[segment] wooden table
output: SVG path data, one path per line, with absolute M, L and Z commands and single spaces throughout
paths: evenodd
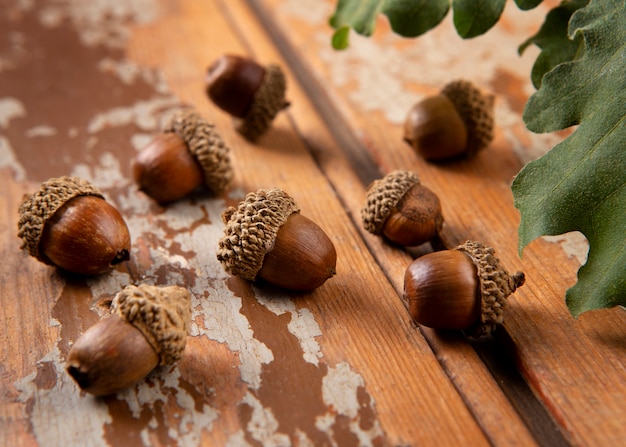
M 564 445 L 617 446 L 626 439 L 626 312 L 619 308 L 589 312 L 573 320 L 564 303 L 564 291 L 574 283 L 585 247 L 574 237 L 535 241 L 518 258 L 516 230 L 519 218 L 508 186 L 523 164 L 553 146 L 564 135 L 535 135 L 526 130 L 519 116 L 531 91 L 528 74 L 536 53 L 517 56 L 516 46 L 537 29 L 548 7 L 522 13 L 510 3 L 500 24 L 485 36 L 462 42 L 449 22 L 418 40 L 397 38 L 382 18 L 372 39 L 353 35 L 347 52 L 332 51 L 327 23 L 335 2 L 327 0 L 236 0 L 112 2 L 51 1 L 20 2 L 0 1 L 0 235 L 1 241 L 0 444 L 8 446 L 197 445 L 334 445 L 343 446 Z M 369 182 L 394 169 L 412 170 L 441 198 L 445 220 L 444 234 L 450 241 L 478 240 L 493 246 L 506 268 L 525 271 L 528 283 L 509 299 L 503 327 L 487 340 L 472 342 L 459 333 L 439 332 L 413 324 L 402 299 L 403 275 L 412 258 L 432 250 L 429 244 L 404 252 L 363 231 L 359 214 Z M 157 368 L 143 383 L 115 396 L 100 399 L 81 392 L 65 371 L 65 359 L 74 340 L 107 313 L 108 302 L 125 284 L 182 284 L 192 292 L 192 324 L 185 354 L 178 366 Z M 228 277 L 214 256 L 223 228 L 219 213 L 252 190 L 274 186 L 283 188 L 296 199 L 305 215 L 321 225 L 338 251 L 337 275 L 312 293 L 293 294 Z M 63 175 L 76 175 L 92 181 L 121 212 L 130 228 L 133 245 L 131 261 L 102 276 L 89 278 L 73 277 L 28 257 L 16 236 L 17 208 L 23 194 L 33 192 L 41 181 Z M 163 208 L 138 191 L 131 178 L 130 160 L 160 129 L 163 119 L 183 104 L 192 106 L 216 126 L 231 149 L 236 174 L 233 188 L 218 197 L 200 193 Z M 496 94 L 496 140 L 473 160 L 444 165 L 427 164 L 402 142 L 402 121 L 411 104 L 461 76 Z M 277 117 L 270 132 L 253 145 L 234 132 L 231 118 L 210 103 L 204 93 L 204 74 L 208 64 L 224 53 L 248 55 L 263 63 L 278 63 L 286 70 L 291 107 Z

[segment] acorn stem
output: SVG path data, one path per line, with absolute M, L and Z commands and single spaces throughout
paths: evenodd
M 123 262 L 130 260 L 130 254 L 128 250 L 124 249 L 118 251 L 115 256 L 113 260 L 111 261 L 111 265 L 114 266 Z
M 514 292 L 517 288 L 522 286 L 525 282 L 525 276 L 523 272 L 519 271 L 510 276 L 510 281 L 511 291 Z

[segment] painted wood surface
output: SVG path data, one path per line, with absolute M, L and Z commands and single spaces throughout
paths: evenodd
M 504 21 L 491 34 L 466 43 L 457 38 L 449 23 L 418 40 L 404 40 L 392 35 L 383 20 L 370 40 L 353 35 L 349 51 L 338 53 L 330 49 L 327 21 L 333 2 L 290 0 L 225 1 L 137 0 L 122 3 L 78 0 L 17 2 L 1 0 L 0 7 L 0 227 L 2 262 L 0 444 L 10 446 L 199 445 L 617 445 L 626 435 L 622 423 L 626 414 L 626 312 L 620 309 L 591 312 L 574 321 L 562 301 L 580 263 L 580 242 L 569 236 L 534 242 L 519 259 L 516 249 L 517 216 L 508 185 L 522 163 L 541 154 L 563 135 L 534 135 L 525 130 L 519 115 L 531 88 L 527 80 L 532 58 L 517 56 L 515 49 L 540 23 L 544 10 L 525 14 L 508 7 Z M 430 250 L 429 245 L 405 253 L 363 231 L 358 218 L 368 182 L 395 168 L 412 169 L 443 199 L 446 238 L 458 243 L 470 237 L 493 245 L 507 268 L 525 270 L 529 282 L 509 300 L 504 327 L 492 339 L 477 344 L 456 333 L 441 333 L 412 324 L 401 297 L 403 272 L 412 258 Z M 144 382 L 116 396 L 98 398 L 82 393 L 65 371 L 65 359 L 75 339 L 107 313 L 111 298 L 126 284 L 181 284 L 192 292 L 192 326 L 184 357 L 177 366 L 157 368 Z M 338 252 L 338 274 L 313 293 L 294 294 L 227 276 L 214 255 L 223 227 L 219 214 L 252 190 L 280 186 L 294 197 L 304 213 L 328 233 Z M 100 277 L 77 278 L 39 263 L 20 250 L 16 235 L 17 209 L 23 195 L 32 192 L 43 180 L 62 175 L 76 175 L 92 181 L 121 212 L 129 226 L 133 243 L 131 261 Z M 138 191 L 131 178 L 130 160 L 160 130 L 164 121 L 182 105 L 191 105 L 216 126 L 231 149 L 235 170 L 234 186 L 220 197 L 200 193 L 163 208 Z M 411 103 L 461 75 L 496 93 L 497 126 L 495 143 L 475 160 L 443 166 L 425 164 L 401 140 L 401 122 Z M 253 145 L 234 132 L 231 119 L 209 103 L 204 93 L 204 72 L 212 60 L 229 52 L 283 65 L 287 74 L 290 109 L 279 115 L 270 132 Z

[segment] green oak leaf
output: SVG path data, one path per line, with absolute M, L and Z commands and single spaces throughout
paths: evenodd
M 534 8 L 540 4 L 544 0 L 515 0 L 515 2 L 519 9 L 524 10 L 529 10 Z
M 578 283 L 567 291 L 566 301 L 571 313 L 575 316 L 592 309 L 626 305 L 626 45 L 626 10 L 623 0 L 593 0 L 585 7 L 577 10 L 570 19 L 568 34 L 571 40 L 582 36 L 585 46 L 584 54 L 578 58 L 558 65 L 544 75 L 540 89 L 532 95 L 526 105 L 523 117 L 528 128 L 535 132 L 550 132 L 578 125 L 574 132 L 540 159 L 528 163 L 515 178 L 512 186 L 516 207 L 520 210 L 519 243 L 520 254 L 531 241 L 543 235 L 555 235 L 575 231 L 583 233 L 589 242 L 588 261 L 578 270 Z
M 560 63 L 571 61 L 581 56 L 584 50 L 584 42 L 581 34 L 576 34 L 572 40 L 568 35 L 568 26 L 570 18 L 575 11 L 587 5 L 589 0 L 573 0 L 562 3 L 549 12 L 543 24 L 538 32 L 523 43 L 519 48 L 520 55 L 529 45 L 534 44 L 542 50 L 534 63 L 531 74 L 531 79 L 535 88 L 539 88 L 544 74 Z
M 347 45 L 347 28 L 352 28 L 358 33 L 365 36 L 370 36 L 374 31 L 377 14 L 382 14 L 386 15 L 394 32 L 405 37 L 416 37 L 430 30 L 440 23 L 446 15 L 449 9 L 449 0 L 414 0 L 409 2 L 400 0 L 338 0 L 335 12 L 330 19 L 330 25 L 337 30 L 332 40 L 334 49 L 344 49 Z
M 351 27 L 359 34 L 369 36 L 373 33 L 378 14 L 386 15 L 392 28 L 395 33 L 404 37 L 417 37 L 432 29 L 442 22 L 452 5 L 453 13 L 453 21 L 458 34 L 463 38 L 471 38 L 483 34 L 495 25 L 499 19 L 507 0 L 350 0 L 338 0 L 334 12 L 329 21 L 330 25 L 336 30 L 331 41 L 334 49 L 345 49 L 348 45 L 348 32 Z M 515 0 L 520 9 L 531 9 L 538 5 L 543 0 Z
M 504 9 L 506 0 L 452 0 L 453 14 L 453 19 L 454 25 L 459 35 L 464 38 L 472 38 L 483 34 L 496 24 Z

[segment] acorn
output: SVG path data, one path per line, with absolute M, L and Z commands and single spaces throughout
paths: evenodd
M 261 279 L 276 286 L 291 290 L 310 291 L 320 286 L 336 273 L 336 251 L 332 242 L 320 227 L 301 213 L 293 198 L 279 188 L 271 188 L 249 193 L 236 209 L 232 207 L 227 208 L 221 216 L 225 224 L 224 234 L 219 241 L 217 257 L 227 273 L 252 281 Z
M 22 239 L 21 248 L 43 263 L 71 272 L 86 275 L 100 274 L 112 269 L 114 266 L 130 259 L 131 242 L 128 227 L 118 210 L 106 201 L 100 191 L 85 180 L 75 177 L 64 176 L 59 178 L 52 178 L 41 184 L 40 188 L 30 196 L 25 196 L 19 207 L 18 236 Z
M 231 183 L 234 173 L 230 158 L 230 150 L 216 130 L 214 125 L 209 123 L 198 113 L 190 109 L 183 109 L 176 112 L 165 125 L 162 133 L 156 136 L 132 161 L 133 176 L 140 190 L 161 204 L 172 202 L 187 196 L 199 187 L 203 187 L 213 194 L 218 194 L 224 191 Z
M 457 80 L 448 84 L 441 90 L 440 94 L 424 99 L 413 106 L 407 115 L 404 126 L 404 140 L 426 160 L 435 162 L 463 157 L 471 158 L 479 151 L 487 147 L 493 139 L 494 117 L 494 96 L 482 92 L 469 81 Z
M 503 320 L 503 310 L 507 299 L 516 289 L 524 284 L 525 276 L 521 271 L 511 275 L 502 267 L 492 248 L 476 241 L 468 241 L 452 249 L 434 252 L 422 256 L 414 260 L 406 269 L 404 281 L 404 298 L 408 303 L 409 311 L 414 321 L 422 325 L 436 329 L 455 330 L 462 330 L 472 337 L 488 336 Z
M 111 395 L 130 387 L 141 381 L 154 369 L 160 365 L 173 365 L 181 359 L 185 348 L 191 313 L 189 290 L 176 286 L 160 287 L 143 284 L 139 286 L 129 285 L 116 295 L 111 305 L 111 314 L 88 329 L 73 345 L 68 355 L 66 370 L 82 390 L 97 396 Z
M 251 59 L 231 54 L 222 56 L 212 63 L 208 69 L 205 81 L 206 85 L 206 94 L 215 105 L 232 116 L 235 121 L 235 129 L 249 141 L 254 141 L 269 129 L 273 120 L 278 113 L 290 104 L 285 98 L 286 86 L 286 78 L 280 66 L 274 64 L 270 64 L 264 67 Z
M 403 170 L 396 170 L 375 181 L 368 188 L 365 205 L 361 211 L 362 222 L 365 229 L 375 235 L 379 235 L 396 244 L 407 247 L 420 245 L 430 241 L 439 236 L 444 220 L 438 196 L 428 188 L 420 183 L 417 174 Z

